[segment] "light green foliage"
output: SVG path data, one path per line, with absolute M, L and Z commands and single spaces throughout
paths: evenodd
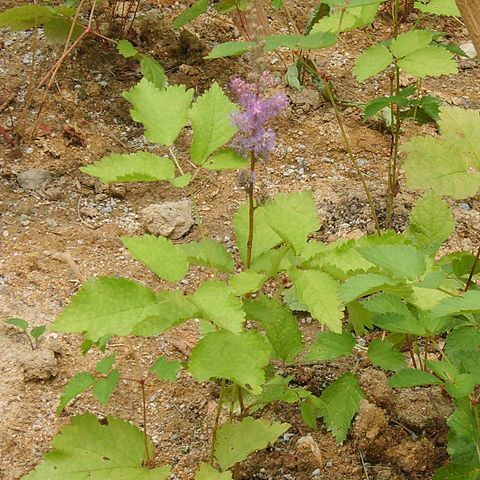
M 365 307 L 362 303 L 358 301 L 347 303 L 347 307 L 349 327 L 354 331 L 356 335 L 363 335 L 367 333 L 369 329 L 373 328 L 372 318 L 372 314 Z
M 182 27 L 191 21 L 207 11 L 209 4 L 209 0 L 196 0 L 191 6 L 186 9 L 173 21 L 172 26 L 174 29 L 178 29 Z
M 122 244 L 126 247 L 133 258 L 142 262 L 153 272 L 159 277 L 170 282 L 174 282 L 183 278 L 187 272 L 189 267 L 186 253 L 178 246 L 166 238 L 147 235 L 132 237 L 122 237 Z
M 410 215 L 409 227 L 406 235 L 413 240 L 416 246 L 422 248 L 433 247 L 433 252 L 437 250 L 444 241 L 448 239 L 455 229 L 455 222 L 453 214 L 450 208 L 446 202 L 434 192 L 430 191 L 417 201 Z
M 455 0 L 421 0 L 414 3 L 415 8 L 419 10 L 424 13 L 429 13 L 437 15 L 456 16 L 460 16 L 460 12 L 456 4 Z
M 232 475 L 230 471 L 228 471 L 221 473 L 206 463 L 201 463 L 200 468 L 195 476 L 195 480 L 232 480 Z
M 163 90 L 159 90 L 153 83 L 144 78 L 139 83 L 123 94 L 124 98 L 134 106 L 130 111 L 133 120 L 142 124 L 145 129 L 145 137 L 151 142 L 169 146 L 173 144 L 181 130 L 186 125 L 188 118 L 188 113 L 193 94 L 193 89 L 188 89 L 183 85 L 170 86 Z
M 141 72 L 145 79 L 149 81 L 152 84 L 158 89 L 162 89 L 166 86 L 167 78 L 165 72 L 162 66 L 153 58 L 147 55 L 140 55 L 140 66 Z
M 432 311 L 433 316 L 439 317 L 456 315 L 468 313 L 476 313 L 480 312 L 480 290 L 470 290 L 462 296 L 446 298 L 437 304 Z
M 118 370 L 113 370 L 104 378 L 100 379 L 93 385 L 92 392 L 95 397 L 102 405 L 106 405 L 110 397 L 114 391 L 119 381 L 120 373 Z
M 302 337 L 295 318 L 290 311 L 277 300 L 271 299 L 265 295 L 261 295 L 257 300 L 245 300 L 244 307 L 248 319 L 258 322 L 263 330 L 265 330 L 266 336 L 274 351 L 276 357 L 288 363 L 293 362 L 302 349 L 303 344 Z
M 353 275 L 343 283 L 340 288 L 340 297 L 343 303 L 348 303 L 367 295 L 381 291 L 394 291 L 396 286 L 402 286 L 404 282 L 398 279 L 393 279 L 384 275 L 373 273 Z
M 438 195 L 449 195 L 457 199 L 473 196 L 480 189 L 480 112 L 476 110 L 465 110 L 454 107 L 441 107 L 440 112 L 439 128 L 442 135 L 438 138 L 430 137 L 415 137 L 401 147 L 407 154 L 405 168 L 408 185 L 413 188 L 434 190 Z
M 366 49 L 357 59 L 353 72 L 358 81 L 362 82 L 379 73 L 389 66 L 393 60 L 393 56 L 385 45 L 378 44 Z
M 175 173 L 175 168 L 173 163 L 168 157 L 160 157 L 149 152 L 140 151 L 130 154 L 112 154 L 96 162 L 92 165 L 80 167 L 80 170 L 89 175 L 99 178 L 105 183 L 128 182 L 149 182 L 165 180 L 169 181 L 173 180 Z
M 334 332 L 340 333 L 342 325 L 341 322 L 343 318 L 343 306 L 339 297 L 339 286 L 335 280 L 328 274 L 315 270 L 299 270 L 290 272 L 294 283 L 295 292 L 298 299 L 307 306 L 313 318 L 326 325 Z
M 257 45 L 253 42 L 243 41 L 230 41 L 228 42 L 222 43 L 214 47 L 211 51 L 205 58 L 208 59 L 215 59 L 227 57 L 232 56 L 237 56 L 241 55 L 245 53 Z
M 116 359 L 116 357 L 115 353 L 105 357 L 101 360 L 97 362 L 96 366 L 96 370 L 100 373 L 103 374 L 107 374 L 111 369 Z
M 240 169 L 248 167 L 248 160 L 244 156 L 240 155 L 230 148 L 226 148 L 218 151 L 210 156 L 203 166 L 206 170 L 215 170 L 213 171 L 232 169 Z
M 231 256 L 226 250 L 225 246 L 213 240 L 206 239 L 199 242 L 191 242 L 179 245 L 179 248 L 183 250 L 186 254 L 189 262 L 193 265 L 207 266 L 222 272 L 230 273 L 233 269 L 234 264 Z
M 282 240 L 270 226 L 267 217 L 264 206 L 260 206 L 255 210 L 254 217 L 254 239 L 252 251 L 252 260 L 254 260 L 262 254 L 269 251 L 274 247 L 280 244 Z M 233 217 L 232 223 L 236 236 L 236 245 L 239 250 L 242 261 L 245 262 L 247 257 L 248 220 L 249 220 L 248 204 L 242 204 L 238 212 Z
M 234 290 L 223 282 L 216 280 L 210 280 L 202 283 L 194 294 L 192 298 L 193 303 L 197 306 L 203 319 L 210 321 L 218 327 L 234 333 L 241 333 L 245 318 L 241 300 L 236 297 Z
M 163 356 L 159 356 L 150 368 L 150 369 L 161 381 L 175 382 L 181 369 L 181 363 L 177 360 L 170 360 Z
M 116 46 L 119 53 L 121 55 L 126 58 L 136 57 L 138 53 L 138 52 L 134 46 L 127 40 L 123 39 L 118 41 Z
M 402 369 L 396 373 L 390 378 L 389 383 L 390 387 L 395 388 L 402 388 L 422 386 L 431 385 L 437 385 L 443 383 L 438 378 L 433 375 L 428 373 L 421 370 L 413 369 Z
M 354 416 L 359 410 L 360 402 L 364 397 L 356 378 L 352 373 L 345 373 L 324 390 L 318 401 L 319 414 L 323 419 L 329 431 L 331 431 L 338 443 L 342 442 L 346 439 L 349 427 Z
M 294 248 L 297 254 L 301 252 L 306 244 L 307 236 L 320 228 L 312 192 L 310 191 L 277 195 L 274 200 L 269 202 L 263 207 L 266 220 L 277 235 Z M 288 215 L 284 214 L 288 211 Z
M 258 291 L 262 286 L 267 279 L 266 275 L 261 274 L 256 272 L 252 270 L 245 270 L 231 277 L 230 276 L 229 284 L 235 291 L 237 295 L 244 295 Z
M 193 136 L 193 140 L 191 144 L 191 159 L 195 164 L 200 165 L 215 151 L 229 141 L 234 135 L 236 130 L 231 121 L 231 115 L 236 109 L 235 105 L 231 102 L 217 83 L 213 83 L 211 87 L 194 103 L 190 111 L 190 117 L 192 122 Z
M 108 478 L 119 480 L 166 480 L 170 473 L 170 467 L 166 466 L 152 469 L 144 467 L 146 460 L 144 445 L 143 434 L 138 428 L 123 420 L 109 416 L 107 425 L 101 425 L 93 414 L 86 414 L 75 418 L 52 440 L 53 450 L 45 454 L 43 463 L 23 478 L 27 480 L 104 480 Z M 152 446 L 148 441 L 150 451 Z
M 215 444 L 215 456 L 222 470 L 225 470 L 246 459 L 251 453 L 265 448 L 290 428 L 290 424 L 286 423 L 272 423 L 266 420 L 247 417 L 238 423 L 227 423 L 221 426 L 217 433 Z
M 96 380 L 94 376 L 87 372 L 78 372 L 73 378 L 69 380 L 62 393 L 59 404 L 56 412 L 58 416 L 69 402 L 78 395 L 91 387 L 95 384 Z
M 333 360 L 341 357 L 350 355 L 355 345 L 355 339 L 350 333 L 344 332 L 340 334 L 328 331 L 319 333 L 315 341 L 311 346 L 309 351 L 305 357 L 305 362 L 322 361 Z
M 259 334 L 251 331 L 246 333 L 234 334 L 228 331 L 211 332 L 200 340 L 191 353 L 189 369 L 193 376 L 199 381 L 204 381 L 214 378 L 222 378 L 232 381 L 256 394 L 261 393 L 261 387 L 266 379 L 264 369 L 269 362 L 271 355 L 271 348 L 267 340 Z
M 411 245 L 380 245 L 373 247 L 359 247 L 360 254 L 370 262 L 376 265 L 386 272 L 394 277 L 398 278 L 404 277 L 410 280 L 419 280 L 421 276 L 426 270 L 426 265 L 425 256 L 422 252 L 418 251 Z
M 368 358 L 376 365 L 382 368 L 382 369 L 396 371 L 404 369 L 407 365 L 403 356 L 390 341 L 375 339 L 370 342 L 368 349 Z

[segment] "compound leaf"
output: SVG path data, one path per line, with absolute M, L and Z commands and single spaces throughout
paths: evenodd
M 450 316 L 468 313 L 475 313 L 480 312 L 480 290 L 469 290 L 462 296 L 446 298 L 438 303 L 432 310 L 432 315 L 436 317 Z
M 119 480 L 166 480 L 170 473 L 170 467 L 148 468 L 144 466 L 146 462 L 146 456 L 142 431 L 124 420 L 109 416 L 106 425 L 102 425 L 93 414 L 85 414 L 74 418 L 52 441 L 53 450 L 45 454 L 43 463 L 23 478 L 27 480 L 50 480 L 54 478 L 60 480 L 104 480 L 108 478 Z M 151 442 L 148 442 L 148 449 L 152 450 Z
M 418 78 L 424 78 L 428 76 L 436 76 L 456 74 L 458 70 L 457 65 L 453 57 L 453 53 L 442 47 L 436 46 L 428 46 L 420 50 L 417 50 L 410 54 L 398 60 L 398 66 L 407 73 Z
M 373 76 L 379 73 L 389 66 L 393 62 L 393 57 L 389 50 L 384 45 L 378 44 L 365 50 L 357 59 L 354 70 L 354 74 L 358 81 L 364 81 Z
M 215 444 L 215 456 L 222 470 L 225 470 L 246 459 L 252 453 L 267 447 L 270 444 L 275 442 L 278 437 L 290 428 L 290 424 L 286 423 L 272 423 L 267 420 L 261 419 L 254 419 L 251 417 L 247 417 L 238 423 L 227 423 L 221 426 L 217 433 Z
M 431 31 L 415 29 L 401 34 L 391 42 L 390 49 L 394 56 L 398 59 L 400 59 L 416 51 L 423 49 L 429 45 L 433 38 L 433 34 Z
M 94 376 L 87 372 L 79 372 L 72 378 L 69 381 L 64 388 L 61 396 L 59 404 L 56 411 L 58 416 L 63 411 L 65 407 L 72 399 L 92 386 L 93 386 L 96 381 Z
M 401 285 L 401 281 L 392 279 L 383 275 L 372 273 L 366 273 L 353 276 L 347 279 L 340 287 L 340 297 L 343 302 L 348 303 L 352 301 L 379 291 L 394 290 L 395 286 Z
M 259 290 L 267 279 L 267 276 L 256 272 L 252 270 L 245 270 L 229 278 L 229 284 L 235 291 L 237 295 L 245 295 L 249 293 L 255 292 Z

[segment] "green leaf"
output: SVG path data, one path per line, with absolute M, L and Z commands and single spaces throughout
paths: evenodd
M 383 0 L 369 1 L 366 5 L 353 7 L 356 3 L 352 0 L 349 5 L 351 8 L 347 8 L 344 12 L 338 11 L 331 15 L 323 18 L 313 27 L 312 32 L 322 31 L 337 32 L 343 32 L 369 25 L 373 22 L 377 13 L 379 5 L 383 2 Z M 329 1 L 324 1 L 324 3 L 333 4 Z M 339 5 L 337 2 L 333 5 Z
M 470 313 L 476 313 L 480 312 L 480 291 L 470 290 L 463 295 L 464 296 L 446 298 L 437 304 L 432 311 L 432 315 L 438 317 L 449 316 Z
M 222 470 L 225 470 L 246 459 L 251 453 L 265 448 L 270 444 L 275 442 L 278 437 L 290 428 L 290 424 L 286 423 L 272 423 L 267 420 L 261 419 L 254 419 L 251 417 L 247 417 L 238 423 L 226 423 L 219 428 L 217 434 L 215 442 L 215 456 Z
M 28 322 L 23 319 L 17 318 L 9 318 L 11 319 L 7 319 L 5 323 L 15 326 L 26 332 L 27 330 L 29 325 Z
M 163 356 L 157 357 L 157 359 L 150 368 L 150 369 L 160 380 L 170 382 L 175 382 L 181 369 L 181 362 L 177 360 L 170 360 Z
M 229 147 L 224 149 L 220 150 L 209 157 L 209 159 L 202 166 L 207 170 L 212 170 L 214 171 L 232 169 L 243 169 L 248 167 L 248 160 L 243 156 L 239 154 Z
M 115 353 L 105 357 L 96 363 L 96 369 L 99 373 L 106 374 L 110 371 L 115 361 L 116 357 Z
M 197 243 L 193 242 L 184 244 L 180 244 L 179 248 L 183 250 L 186 254 L 189 262 L 193 265 L 207 266 L 222 272 L 228 273 L 232 272 L 234 266 L 233 259 L 226 249 L 225 246 L 213 240 L 207 239 Z
M 480 480 L 480 467 L 465 465 L 451 464 L 437 470 L 434 475 L 433 480 Z
M 433 32 L 426 30 L 417 30 L 415 29 L 398 35 L 397 38 L 393 39 L 390 45 L 390 49 L 393 55 L 398 59 L 400 59 L 415 52 L 423 49 L 429 45 L 433 38 Z
M 355 345 L 355 338 L 350 333 L 344 332 L 340 334 L 328 331 L 319 333 L 305 357 L 306 362 L 335 360 L 334 359 L 341 357 L 350 355 Z
M 150 142 L 157 143 L 168 146 L 172 145 L 180 132 L 186 124 L 188 119 L 188 113 L 193 94 L 193 89 L 187 90 L 184 85 L 180 85 L 170 86 L 164 90 L 160 90 L 152 83 L 144 77 L 138 84 L 123 94 L 123 97 L 134 106 L 130 111 L 133 120 L 142 124 L 145 129 L 145 136 Z
M 452 53 L 445 48 L 433 46 L 429 46 L 418 50 L 398 60 L 398 66 L 407 73 L 418 78 L 423 78 L 430 76 L 452 75 L 458 73 L 458 68 Z
M 426 189 L 430 188 L 440 195 L 449 195 L 457 199 L 474 196 L 480 187 L 480 112 L 475 110 L 467 110 L 451 107 L 441 107 L 439 125 L 441 133 L 440 138 L 426 137 L 414 137 L 401 148 L 407 153 L 405 168 L 408 185 L 413 188 Z
M 276 234 L 274 230 L 270 227 L 264 206 L 259 206 L 255 209 L 254 216 L 254 236 L 252 251 L 252 261 L 263 253 L 267 252 L 282 242 L 282 238 Z M 247 257 L 247 244 L 249 224 L 249 212 L 248 205 L 244 203 L 240 207 L 239 211 L 233 216 L 232 224 L 236 235 L 236 245 L 239 250 L 242 261 L 245 262 Z
M 138 52 L 132 44 L 127 40 L 123 39 L 118 41 L 116 46 L 119 53 L 121 55 L 126 58 L 135 57 L 138 53 Z
M 301 37 L 300 35 L 282 34 L 273 34 L 271 35 L 267 35 L 264 39 L 265 44 L 264 51 L 267 52 L 282 47 L 288 48 L 293 50 L 297 45 Z
M 232 480 L 232 472 L 228 471 L 221 473 L 208 464 L 206 463 L 200 463 L 200 467 L 195 476 L 195 480 Z
M 359 410 L 359 406 L 361 401 L 364 397 L 356 378 L 352 373 L 349 372 L 344 374 L 326 388 L 319 398 L 319 416 L 322 416 L 328 430 L 332 432 L 337 442 L 343 442 L 346 438 L 352 419 Z
M 357 336 L 358 335 L 363 335 L 367 333 L 369 329 L 373 328 L 372 318 L 372 314 L 365 308 L 363 304 L 357 301 L 347 303 L 348 319 L 349 324 Z
M 46 330 L 46 326 L 44 325 L 40 326 L 38 326 L 31 329 L 30 334 L 32 337 L 32 338 L 36 340 L 44 334 Z
M 228 41 L 220 44 L 214 47 L 211 51 L 205 58 L 208 59 L 215 59 L 232 56 L 238 56 L 243 54 L 255 47 L 255 42 L 241 41 Z
M 192 351 L 189 364 L 189 369 L 194 378 L 201 382 L 214 378 L 222 378 L 232 381 L 256 394 L 261 393 L 261 387 L 265 380 L 264 368 L 268 365 L 271 355 L 271 349 L 266 339 L 254 331 L 238 334 L 234 334 L 229 331 L 223 331 L 210 333 L 200 340 Z
M 245 319 L 245 314 L 241 300 L 237 298 L 233 289 L 221 281 L 215 280 L 203 281 L 192 298 L 193 303 L 198 307 L 201 317 L 212 322 L 220 328 L 228 330 L 234 333 L 239 333 L 242 331 Z
M 370 343 L 368 350 L 368 357 L 372 362 L 374 364 L 386 370 L 398 371 L 408 367 L 407 366 L 404 357 L 396 348 L 393 343 L 387 340 L 374 339 Z
M 420 370 L 414 369 L 404 369 L 399 371 L 392 376 L 389 381 L 389 386 L 393 388 L 408 388 L 420 386 L 431 385 L 437 385 L 443 383 L 438 378 L 426 372 Z
M 322 18 L 327 16 L 330 12 L 330 6 L 325 2 L 320 2 L 315 6 L 310 15 L 305 28 L 305 34 L 310 33 L 313 28 Z
M 266 275 L 258 273 L 252 270 L 245 270 L 241 272 L 230 277 L 229 281 L 229 285 L 234 289 L 237 295 L 244 295 L 258 291 L 262 286 L 267 279 Z
M 169 290 L 158 292 L 155 296 L 156 305 L 146 312 L 141 321 L 133 326 L 131 333 L 135 335 L 150 336 L 157 335 L 192 318 L 198 316 L 198 310 L 191 301 L 191 297 L 186 296 L 180 291 Z
M 362 256 L 375 265 L 381 268 L 387 273 L 397 278 L 404 277 L 410 280 L 419 280 L 421 276 L 426 270 L 425 255 L 417 250 L 411 245 L 380 245 L 373 247 L 360 247 L 358 250 Z
M 189 267 L 186 253 L 182 249 L 166 238 L 146 234 L 146 235 L 134 237 L 122 237 L 122 242 L 134 259 L 141 261 L 145 265 L 160 278 L 172 282 L 178 281 L 184 277 L 187 272 Z
M 257 300 L 246 300 L 244 303 L 244 308 L 246 312 L 247 318 L 258 322 L 265 333 L 268 340 L 272 346 L 276 357 L 288 363 L 293 362 L 302 349 L 303 345 L 302 336 L 295 318 L 290 311 L 277 300 L 271 299 L 265 295 L 261 295 Z
M 434 245 L 436 251 L 443 242 L 448 239 L 455 229 L 455 222 L 453 214 L 447 203 L 439 196 L 435 192 L 430 191 L 417 201 L 410 215 L 410 219 L 407 234 L 413 240 L 417 246 L 421 248 Z
M 373 76 L 379 73 L 389 66 L 393 62 L 393 57 L 389 50 L 384 45 L 378 44 L 365 50 L 357 59 L 353 72 L 358 81 L 364 81 Z
M 454 16 L 461 16 L 460 12 L 456 4 L 455 0 L 423 0 L 414 2 L 414 7 L 424 13 L 429 13 L 437 15 Z
M 298 91 L 301 91 L 302 87 L 300 80 L 300 76 L 299 71 L 297 64 L 298 63 L 292 63 L 288 68 L 286 75 L 286 81 L 289 86 Z
M 339 297 L 339 287 L 336 281 L 326 273 L 314 270 L 299 270 L 292 273 L 291 277 L 293 281 L 297 298 L 306 305 L 313 318 L 326 325 L 333 331 L 337 333 L 341 333 L 343 315 L 343 307 Z
M 347 279 L 344 284 L 341 285 L 340 290 L 340 297 L 343 302 L 348 303 L 367 295 L 381 291 L 385 291 L 394 290 L 396 286 L 403 284 L 400 280 L 395 280 L 380 274 L 372 273 L 368 273 L 364 274 L 355 275 Z
M 110 397 L 113 393 L 117 385 L 119 380 L 120 374 L 119 370 L 112 370 L 106 377 L 101 379 L 96 382 L 92 389 L 92 392 L 95 397 L 102 405 L 106 405 Z
M 180 15 L 176 17 L 172 24 L 173 29 L 178 29 L 182 27 L 207 11 L 209 4 L 209 0 L 198 0 L 189 7 L 182 11 Z
M 45 19 L 43 25 L 45 36 L 49 42 L 56 43 L 66 43 L 69 36 L 72 25 L 72 19 L 59 14 L 55 14 L 50 17 Z M 76 24 L 73 29 L 70 39 L 71 41 L 75 41 L 83 33 L 85 29 L 82 25 Z M 57 7 L 57 9 L 51 9 L 56 10 L 62 7 Z
M 53 11 L 45 6 L 37 5 L 22 5 L 20 6 L 8 9 L 0 13 L 0 27 L 8 27 L 14 31 L 27 30 L 42 25 L 46 20 L 54 15 Z
M 93 386 L 96 381 L 94 376 L 87 372 L 79 372 L 72 378 L 69 381 L 64 388 L 61 396 L 59 404 L 57 408 L 56 413 L 58 416 L 62 412 L 67 404 L 74 398 L 92 386 Z
M 263 207 L 265 218 L 272 229 L 287 243 L 293 246 L 296 252 L 300 253 L 306 245 L 307 236 L 320 228 L 312 192 L 310 191 L 303 191 L 294 193 L 277 195 L 273 201 L 269 202 Z M 289 216 L 284 214 L 289 211 Z
M 55 321 L 52 327 L 54 331 L 73 333 L 84 333 L 86 338 L 95 341 L 106 335 L 128 335 L 133 333 L 136 326 L 147 319 L 158 322 L 164 313 L 163 305 L 158 301 L 152 290 L 142 284 L 123 278 L 99 277 L 86 282 Z M 176 323 L 170 318 L 169 326 Z M 176 312 L 173 312 L 177 321 Z M 169 301 L 173 300 L 170 295 Z M 138 332 L 136 334 L 146 334 Z M 183 312 L 179 311 L 179 315 Z
M 45 454 L 43 463 L 23 478 L 27 480 L 50 480 L 54 478 L 60 480 L 104 480 L 108 478 L 122 480 L 166 480 L 170 475 L 170 466 L 154 468 L 146 467 L 146 456 L 144 444 L 143 432 L 128 422 L 111 416 L 107 417 L 107 425 L 102 425 L 93 414 L 85 414 L 74 418 L 52 441 L 53 450 Z M 151 442 L 147 441 L 148 449 L 152 450 Z
M 230 101 L 216 81 L 193 105 L 190 111 L 190 117 L 192 122 L 193 136 L 193 140 L 190 151 L 192 160 L 196 165 L 200 165 L 216 150 L 228 142 L 235 135 L 236 130 L 231 120 L 231 115 L 236 109 L 235 104 Z
M 166 82 L 166 75 L 164 70 L 162 66 L 153 58 L 147 55 L 142 55 L 140 61 L 140 66 L 142 75 L 152 84 L 158 89 L 164 89 Z
M 337 35 L 333 33 L 329 32 L 320 32 L 313 32 L 303 37 L 301 37 L 296 47 L 305 50 L 310 50 L 323 48 L 327 48 L 336 44 L 337 39 Z
M 174 179 L 175 169 L 173 162 L 168 157 L 160 157 L 154 154 L 147 152 L 141 151 L 130 154 L 112 154 L 98 161 L 91 165 L 80 167 L 81 171 L 89 175 L 99 178 L 105 183 L 130 182 L 149 182 Z

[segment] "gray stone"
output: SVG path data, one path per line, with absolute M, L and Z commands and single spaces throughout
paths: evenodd
M 171 239 L 178 239 L 185 235 L 191 229 L 194 224 L 194 218 L 192 212 L 192 205 L 190 200 L 186 199 L 181 201 L 171 202 L 166 202 L 159 204 L 152 204 L 145 208 L 141 212 L 141 218 L 145 229 L 150 233 L 156 235 L 161 235 Z
M 46 348 L 37 348 L 29 352 L 23 357 L 23 363 L 24 377 L 25 381 L 38 380 L 46 380 L 57 375 L 57 371 L 58 367 L 56 358 L 53 350 Z
M 38 190 L 44 188 L 51 180 L 51 176 L 49 172 L 45 170 L 41 169 L 30 169 L 22 172 L 17 176 L 17 180 L 21 188 L 28 190 Z
M 473 59 L 477 57 L 477 53 L 475 48 L 472 42 L 467 42 L 462 44 L 461 43 L 460 47 L 465 53 L 468 57 L 468 58 Z

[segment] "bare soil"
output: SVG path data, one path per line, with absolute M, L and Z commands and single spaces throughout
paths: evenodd
M 10 317 L 24 317 L 33 326 L 50 325 L 86 278 L 102 275 L 125 276 L 159 289 L 166 286 L 128 255 L 118 238 L 145 232 L 138 215 L 150 203 L 183 199 L 181 192 L 166 184 L 104 185 L 81 173 L 78 168 L 113 152 L 128 152 L 143 148 L 163 154 L 162 147 L 146 146 L 141 127 L 130 120 L 127 103 L 119 95 L 141 78 L 137 63 L 121 58 L 110 45 L 88 40 L 73 54 L 60 71 L 46 101 L 35 137 L 14 148 L 0 137 L 0 322 Z M 254 455 L 240 466 L 241 479 L 426 480 L 447 460 L 445 420 L 452 408 L 436 388 L 396 392 L 389 388 L 384 374 L 374 369 L 361 352 L 348 361 L 293 368 L 294 381 L 318 394 L 343 371 L 355 370 L 367 394 L 348 440 L 339 446 L 321 423 L 312 432 L 302 421 L 297 408 L 283 405 L 268 408 L 267 416 L 292 423 L 292 428 L 272 448 Z M 72 402 L 60 417 L 54 415 L 63 387 L 77 371 L 92 370 L 100 355 L 96 350 L 82 357 L 79 336 L 48 333 L 34 352 L 14 327 L 0 326 L 0 479 L 17 480 L 37 465 L 48 448 L 51 439 L 72 415 L 90 411 L 102 418 L 111 413 L 143 426 L 139 385 L 124 380 L 105 409 L 87 394 Z M 323 225 L 317 238 L 328 241 L 373 231 L 365 196 L 344 149 L 332 109 L 307 81 L 303 92 L 288 91 L 291 104 L 275 125 L 279 142 L 274 157 L 258 171 L 258 195 L 273 196 L 279 192 L 312 189 Z M 145 1 L 136 23 L 132 40 L 140 50 L 155 56 L 166 68 L 170 83 L 185 83 L 201 92 L 215 80 L 224 88 L 233 74 L 247 75 L 251 66 L 247 57 L 206 61 L 202 58 L 214 44 L 237 38 L 239 32 L 217 14 L 204 16 L 190 24 L 186 33 L 171 32 L 170 21 L 185 7 L 179 3 Z M 155 463 L 172 465 L 174 479 L 192 479 L 198 462 L 207 458 L 218 389 L 217 385 L 196 383 L 185 371 L 175 385 L 150 379 L 147 384 L 148 429 L 156 448 Z M 0 40 L 0 102 L 12 98 L 0 113 L 0 126 L 10 132 L 21 123 L 21 113 L 31 72 L 30 62 L 33 53 L 38 65 L 33 79 L 45 73 L 61 50 L 38 35 L 34 52 L 32 33 L 3 31 Z M 380 75 L 367 84 L 358 84 L 351 73 L 356 56 L 367 46 L 391 35 L 389 17 L 382 13 L 368 33 L 357 31 L 343 35 L 336 47 L 314 53 L 315 58 L 332 79 L 339 99 L 363 102 L 388 90 L 388 78 Z M 114 338 L 106 352 L 116 352 L 123 377 L 140 378 L 159 354 L 185 360 L 197 338 L 196 324 L 191 323 L 154 338 Z M 246 197 L 235 173 L 203 173 L 196 184 L 200 211 L 207 234 L 232 247 L 231 216 Z M 359 108 L 341 108 L 348 134 L 373 194 L 380 214 L 383 210 L 389 138 L 374 122 L 364 123 Z M 459 75 L 423 81 L 423 89 L 451 104 L 480 109 L 480 70 L 477 61 L 461 59 Z M 443 250 L 473 250 L 478 241 L 480 202 L 478 198 L 452 204 L 459 225 Z M 466 30 L 456 21 L 435 18 L 422 23 L 445 32 L 453 43 L 467 42 Z M 402 187 L 396 199 L 396 227 L 402 230 L 417 194 Z M 33 168 L 48 170 L 51 176 L 45 184 L 31 190 L 20 187 L 18 174 Z M 178 287 L 189 293 L 209 274 L 203 268 L 192 269 Z M 297 24 L 304 26 L 313 1 L 290 2 Z M 402 139 L 435 131 L 434 126 L 406 125 Z M 274 31 L 287 32 L 287 21 L 281 12 L 270 11 Z M 189 139 L 185 133 L 176 147 L 177 158 L 187 160 Z M 307 340 L 314 337 L 319 327 L 299 318 Z M 271 56 L 271 69 L 282 78 L 285 67 Z M 40 101 L 37 96 L 26 123 L 31 126 Z M 180 242 L 200 239 L 196 226 Z M 24 2 L 10 0 L 2 2 L 2 10 Z M 415 18 L 409 17 L 401 29 L 408 29 Z

